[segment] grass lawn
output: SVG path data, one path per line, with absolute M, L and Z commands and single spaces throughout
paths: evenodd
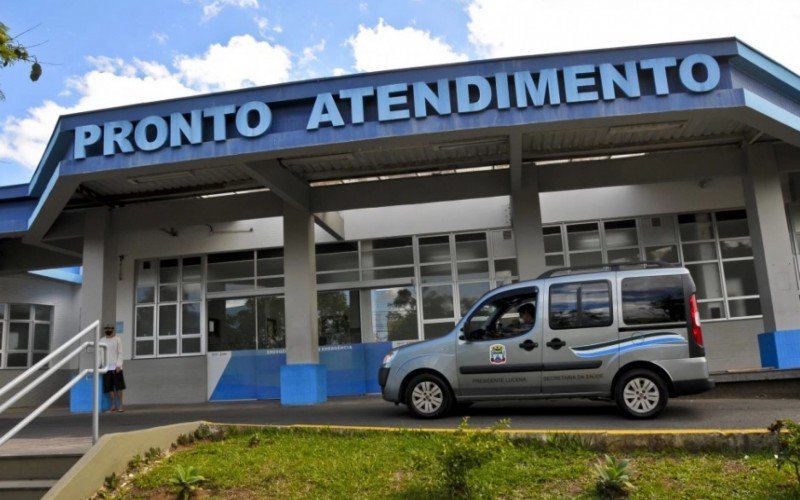
M 222 442 L 201 441 L 178 449 L 136 474 L 116 496 L 127 498 L 175 498 L 175 487 L 168 485 L 177 465 L 195 467 L 206 479 L 198 496 L 213 498 L 448 498 L 439 459 L 445 449 L 453 450 L 454 434 L 409 431 L 341 433 L 323 430 L 291 429 L 250 429 L 232 430 Z M 630 459 L 629 470 L 634 487 L 630 498 L 800 498 L 793 471 L 777 469 L 772 455 L 762 454 L 744 455 L 713 452 L 693 454 L 682 450 L 616 453 L 617 457 Z M 467 474 L 471 496 L 487 498 L 594 498 L 594 464 L 603 453 L 582 446 L 577 438 L 561 437 L 546 443 L 530 440 L 510 440 L 502 435 L 488 442 L 490 459 Z

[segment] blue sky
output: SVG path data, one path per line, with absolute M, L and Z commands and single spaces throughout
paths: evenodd
M 21 65 L 0 70 L 0 85 L 7 98 L 0 103 L 0 185 L 28 183 L 59 114 L 208 92 L 350 73 L 476 59 L 729 36 L 736 35 L 793 70 L 800 73 L 800 55 L 796 48 L 800 26 L 800 3 L 795 0 L 764 0 L 757 5 L 744 0 L 676 0 L 669 2 L 638 0 L 433 0 L 358 1 L 266 0 L 168 0 L 108 1 L 6 0 L 0 8 L 0 19 L 14 34 L 34 28 L 20 38 L 44 64 L 44 76 L 34 84 L 27 79 L 29 67 Z

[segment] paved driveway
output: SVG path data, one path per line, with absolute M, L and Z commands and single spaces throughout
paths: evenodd
M 621 416 L 613 404 L 580 400 L 545 400 L 504 404 L 486 403 L 476 404 L 469 409 L 443 419 L 427 421 L 412 418 L 403 406 L 395 406 L 375 396 L 335 398 L 324 404 L 307 407 L 281 407 L 277 401 L 214 403 L 191 405 L 132 406 L 123 414 L 102 414 L 100 425 L 101 433 L 120 432 L 186 421 L 203 420 L 227 423 L 278 424 L 303 424 L 455 428 L 463 415 L 470 415 L 472 424 L 486 427 L 502 418 L 511 418 L 511 429 L 557 430 L 582 429 L 729 429 L 764 428 L 778 418 L 800 419 L 800 399 L 673 399 L 659 418 L 645 421 L 632 421 Z M 90 445 L 91 417 L 87 414 L 71 414 L 65 409 L 54 409 L 41 416 L 16 438 L 0 448 L 0 454 L 48 450 L 83 451 Z M 0 433 L 10 429 L 24 415 L 16 410 L 0 416 Z

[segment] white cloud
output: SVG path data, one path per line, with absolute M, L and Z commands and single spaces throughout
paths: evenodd
M 333 68 L 332 73 L 333 76 L 342 76 L 348 74 L 348 73 L 345 69 L 340 67 L 335 67 L 337 68 Z
M 225 8 L 229 6 L 244 8 L 259 8 L 258 0 L 199 0 L 202 5 L 203 15 L 203 20 L 207 21 L 215 17 Z
M 288 80 L 292 64 L 290 51 L 283 46 L 271 44 L 265 41 L 257 41 L 251 35 L 233 36 L 227 45 L 212 44 L 202 57 L 179 56 L 175 58 L 174 65 L 187 85 L 202 92 L 206 92 L 235 89 L 249 86 L 273 84 Z
M 153 31 L 151 35 L 151 38 L 155 40 L 158 44 L 163 45 L 168 41 L 169 37 L 166 33 L 157 32 Z
M 432 36 L 430 32 L 408 27 L 399 29 L 387 24 L 381 17 L 377 25 L 373 28 L 360 25 L 357 34 L 349 38 L 345 43 L 352 48 L 355 61 L 355 68 L 359 71 L 374 71 L 397 68 L 413 67 L 463 61 L 469 59 L 466 54 L 457 52 L 449 45 L 440 38 Z
M 298 61 L 298 66 L 304 67 L 313 62 L 318 61 L 318 54 L 325 50 L 326 42 L 324 39 L 318 43 L 314 45 L 303 48 L 301 56 Z
M 82 75 L 68 79 L 63 92 L 77 96 L 77 101 L 70 106 L 47 100 L 39 106 L 28 109 L 25 117 L 8 116 L 0 126 L 0 159 L 10 160 L 32 169 L 36 167 L 57 120 L 60 115 L 124 105 L 186 96 L 198 93 L 274 83 L 287 80 L 292 66 L 289 49 L 254 40 L 250 35 L 231 37 L 227 45 L 213 44 L 204 54 L 193 57 L 183 55 L 176 58 L 171 68 L 157 62 L 135 59 L 131 61 L 101 56 L 87 58 L 93 69 Z
M 268 32 L 270 25 L 268 18 L 259 16 L 256 16 L 254 19 L 259 31 L 259 33 L 262 37 L 267 38 L 268 36 Z
M 795 0 L 771 0 L 760 3 L 757 9 L 750 0 L 675 0 L 668 5 L 638 0 L 612 0 L 601 2 L 590 0 L 471 0 L 467 7 L 469 39 L 480 57 L 498 57 L 559 52 L 735 36 L 796 72 L 800 72 L 800 54 L 796 49 L 797 28 L 800 24 L 800 3 Z

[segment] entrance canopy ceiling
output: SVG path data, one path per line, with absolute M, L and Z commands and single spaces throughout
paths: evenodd
M 800 77 L 736 39 L 725 39 L 481 61 L 344 76 L 219 93 L 61 116 L 30 185 L 0 188 L 0 236 L 21 237 L 33 244 L 42 239 L 64 209 L 122 205 L 159 200 L 274 188 L 263 180 L 275 169 L 298 190 L 358 181 L 430 176 L 461 171 L 506 169 L 514 146 L 521 149 L 522 161 L 544 165 L 564 160 L 774 141 L 800 146 Z

